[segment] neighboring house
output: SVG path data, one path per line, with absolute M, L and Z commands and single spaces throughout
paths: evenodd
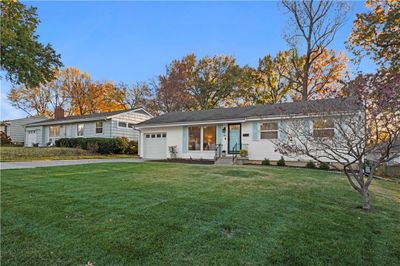
M 273 141 L 285 137 L 282 128 L 288 119 L 303 119 L 305 124 L 312 130 L 314 135 L 331 135 L 335 133 L 332 123 L 314 123 L 332 115 L 332 109 L 352 115 L 359 112 L 360 108 L 353 99 L 327 99 L 313 101 L 284 103 L 269 105 L 260 105 L 245 107 L 225 108 L 188 112 L 172 112 L 144 121 L 136 126 L 140 131 L 139 155 L 146 159 L 162 159 L 173 158 L 196 159 L 214 159 L 221 156 L 219 150 L 228 157 L 238 153 L 242 149 L 247 149 L 249 160 L 262 160 L 266 158 L 273 160 L 279 160 L 282 156 L 276 151 Z M 302 158 L 284 158 L 292 161 L 296 161 Z
M 5 132 L 11 139 L 12 142 L 16 144 L 24 144 L 25 138 L 25 126 L 28 124 L 41 121 L 48 119 L 47 117 L 41 116 L 30 116 L 32 117 L 28 117 L 19 119 L 5 121 L 1 123 L 1 131 Z
M 141 107 L 136 109 L 126 110 L 103 113 L 97 113 L 79 116 L 72 116 L 64 117 L 64 113 L 62 109 L 55 109 L 55 118 L 26 125 L 25 146 L 32 146 L 36 145 L 41 146 L 46 146 L 50 144 L 54 144 L 57 139 L 64 138 L 91 137 L 110 138 L 121 137 L 125 137 L 131 140 L 138 141 L 138 131 L 133 127 L 138 123 L 153 117 Z
M 10 124 L 10 121 L 8 120 L 3 120 L 5 121 L 1 121 L 0 124 L 0 132 L 2 132 L 6 135 L 8 136 L 8 128 Z

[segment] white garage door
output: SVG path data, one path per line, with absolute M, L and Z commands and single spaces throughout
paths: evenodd
M 166 159 L 167 157 L 166 136 L 166 132 L 162 133 L 158 132 L 156 133 L 145 133 L 144 136 L 144 158 L 147 159 Z
M 30 147 L 34 146 L 32 145 L 37 142 L 37 137 L 36 130 L 27 130 L 27 141 L 26 146 Z

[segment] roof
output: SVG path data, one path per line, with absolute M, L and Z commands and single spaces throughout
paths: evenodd
M 26 126 L 40 126 L 47 125 L 64 124 L 78 122 L 85 122 L 94 121 L 105 120 L 112 116 L 127 112 L 134 111 L 138 113 L 147 114 L 149 114 L 142 108 L 135 108 L 137 109 L 132 109 L 115 111 L 111 112 L 95 113 L 86 115 L 76 116 L 68 116 L 63 118 L 53 119 L 48 119 L 43 121 L 31 123 Z
M 257 105 L 245 107 L 221 108 L 197 111 L 185 112 L 172 112 L 147 120 L 136 125 L 136 127 L 142 127 L 168 124 L 173 123 L 204 122 L 231 120 L 240 120 L 252 118 L 262 118 L 274 116 L 302 115 L 323 113 L 338 112 L 338 110 L 354 112 L 359 110 L 362 108 L 356 102 L 355 98 L 333 98 L 335 99 L 330 99 L 307 101 L 303 101 L 282 103 L 265 105 Z

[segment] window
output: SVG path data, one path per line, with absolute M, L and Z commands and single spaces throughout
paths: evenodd
M 330 138 L 334 137 L 334 124 L 333 120 L 329 119 L 321 119 L 313 121 L 313 136 L 316 138 Z
M 60 135 L 60 126 L 50 126 L 49 129 L 49 136 L 52 137 L 59 137 Z
M 200 142 L 201 140 L 201 127 L 190 127 L 188 128 L 189 134 L 189 144 L 188 146 L 189 150 L 200 150 L 201 146 Z
M 155 134 L 151 134 L 151 138 L 155 138 L 157 136 Z
M 82 122 L 81 124 L 77 124 L 77 136 L 83 136 L 84 134 L 84 125 Z
M 146 138 L 150 138 L 150 134 L 146 134 L 146 136 L 145 134 Z
M 162 133 L 162 137 L 165 138 L 166 138 L 166 133 Z
M 99 134 L 103 133 L 103 122 L 99 121 L 100 122 L 96 122 L 96 134 Z
M 206 126 L 208 127 L 203 127 L 203 150 L 215 150 L 216 146 L 216 127 L 214 126 Z
M 161 138 L 161 134 L 157 134 L 157 138 Z
M 127 127 L 127 123 L 125 122 L 118 122 L 118 127 L 122 127 L 126 128 Z
M 134 128 L 134 124 L 132 123 L 128 123 L 128 128 Z
M 267 122 L 262 124 L 260 128 L 261 135 L 260 136 L 261 139 L 278 139 L 278 122 Z

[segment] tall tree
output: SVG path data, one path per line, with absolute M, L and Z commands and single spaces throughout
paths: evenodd
M 154 98 L 153 92 L 151 88 L 147 82 L 138 82 L 130 86 L 129 85 L 125 83 L 121 83 L 118 85 L 118 89 L 120 90 L 123 95 L 123 104 L 127 105 L 129 109 L 142 107 L 146 109 L 151 105 L 154 100 L 153 98 Z
M 179 60 L 175 60 L 166 67 L 166 74 L 158 76 L 158 82 L 152 85 L 155 87 L 156 99 L 158 103 L 159 109 L 163 112 L 181 111 L 190 110 L 193 103 L 193 99 L 188 90 L 193 79 L 195 69 L 196 59 L 194 54 L 190 54 Z
M 20 85 L 11 89 L 8 95 L 8 98 L 12 106 L 25 112 L 31 116 L 36 115 L 45 116 L 49 116 L 53 114 L 49 109 L 49 105 L 51 101 L 51 94 L 49 89 L 45 86 L 37 86 L 32 88 L 28 88 L 28 87 L 24 85 Z
M 323 1 L 305 0 L 299 1 L 283 0 L 282 4 L 291 16 L 290 21 L 291 29 L 285 33 L 285 39 L 293 51 L 292 55 L 291 66 L 294 70 L 295 74 L 301 93 L 301 99 L 305 101 L 309 99 L 310 83 L 310 78 L 313 67 L 315 68 L 316 61 L 324 54 L 325 50 L 333 41 L 337 31 L 343 23 L 348 10 L 348 6 L 345 2 L 329 0 Z M 299 46 L 299 41 L 304 45 L 304 49 Z M 298 64 L 299 57 L 303 62 Z M 302 54 L 302 49 L 304 52 L 304 56 L 298 54 Z
M 349 36 L 348 47 L 356 57 L 356 61 L 358 61 L 365 56 L 369 56 L 381 66 L 386 68 L 391 67 L 398 71 L 400 70 L 400 2 L 396 0 L 367 0 L 366 5 L 369 11 L 365 13 L 358 13 L 356 19 L 353 23 L 353 29 L 351 35 Z
M 55 76 L 55 70 L 62 66 L 59 53 L 58 55 L 50 44 L 44 45 L 38 41 L 38 36 L 35 32 L 40 21 L 37 15 L 35 7 L 27 7 L 18 1 L 14 0 L 5 0 L 0 3 L 1 11 L 1 25 L 0 29 L 1 37 L 1 69 L 6 72 L 6 76 L 13 84 L 21 84 L 28 87 L 40 87 L 40 84 L 44 84 L 52 80 Z
M 291 89 L 292 89 L 291 84 L 285 77 L 284 70 L 286 62 L 290 52 L 287 51 L 283 52 L 279 52 L 277 56 L 274 59 L 271 55 L 267 55 L 263 58 L 259 59 L 258 67 L 255 69 L 247 66 L 243 68 L 240 80 L 238 100 L 242 105 L 269 104 L 278 103 L 284 101 L 287 97 Z
M 236 63 L 234 57 L 222 55 L 220 56 L 210 57 L 206 56 L 197 61 L 193 78 L 190 82 L 189 93 L 193 98 L 194 102 L 193 109 L 201 110 L 215 108 L 221 106 L 226 105 L 228 99 L 234 95 L 235 91 L 238 87 L 238 84 L 241 73 L 241 69 Z

